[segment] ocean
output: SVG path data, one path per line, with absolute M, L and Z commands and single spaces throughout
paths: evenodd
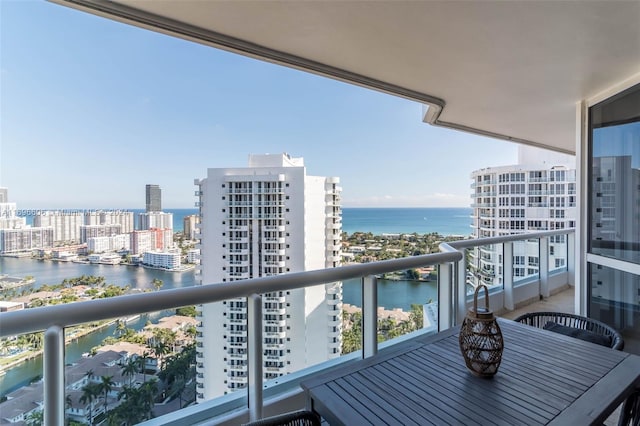
M 433 233 L 444 235 L 462 235 L 466 236 L 470 234 L 472 208 L 343 208 L 343 231 L 349 234 L 356 232 L 370 232 L 376 235 L 387 233 L 416 233 L 420 234 Z
M 356 232 L 370 232 L 377 235 L 385 233 L 414 233 L 422 234 L 434 232 L 443 235 L 461 235 L 466 236 L 470 234 L 471 214 L 472 208 L 343 208 L 343 231 L 349 234 Z M 174 231 L 183 231 L 183 218 L 188 215 L 197 213 L 197 209 L 167 209 L 163 211 L 173 213 Z M 131 210 L 137 213 L 144 210 Z
M 472 208 L 343 208 L 343 231 L 349 234 L 356 232 L 370 232 L 376 235 L 387 233 L 414 233 L 422 234 L 434 232 L 443 235 L 461 235 L 466 236 L 470 234 L 471 214 Z M 174 231 L 183 231 L 183 217 L 197 213 L 197 209 L 164 209 L 165 212 L 173 213 Z M 133 209 L 136 214 L 145 210 Z
M 470 234 L 471 214 L 472 208 L 343 208 L 343 231 L 349 234 L 356 232 L 370 232 L 376 235 L 387 233 L 414 233 L 422 234 L 434 232 L 443 235 L 459 235 L 466 236 Z M 175 232 L 183 232 L 183 220 L 185 216 L 197 214 L 198 209 L 163 209 L 164 212 L 173 213 L 173 228 Z M 144 209 L 125 209 L 134 212 L 137 221 L 138 213 L 144 212 Z M 32 225 L 33 217 L 27 216 L 27 223 Z

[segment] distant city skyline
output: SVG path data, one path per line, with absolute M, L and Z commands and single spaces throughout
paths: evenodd
M 9 199 L 21 208 L 146 208 L 140 190 L 150 181 L 162 187 L 163 208 L 193 208 L 195 201 L 193 179 L 205 177 L 208 168 L 243 166 L 250 154 L 283 153 L 306 158 L 310 175 L 339 176 L 343 185 L 343 207 L 469 207 L 471 172 L 480 168 L 516 163 L 518 145 L 431 126 L 421 122 L 422 105 L 410 101 L 121 24 L 46 2 L 0 2 L 2 121 L 0 143 L 0 186 L 9 188 Z

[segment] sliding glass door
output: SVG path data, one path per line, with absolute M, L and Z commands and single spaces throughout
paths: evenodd
M 640 333 L 640 84 L 639 84 L 589 108 L 589 175 L 588 188 L 589 192 L 588 247 L 588 316 L 607 323 L 620 330 L 635 334 Z

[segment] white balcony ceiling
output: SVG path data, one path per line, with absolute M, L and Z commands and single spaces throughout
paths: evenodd
M 576 103 L 640 74 L 640 1 L 304 1 L 234 1 L 178 0 L 168 1 L 117 0 L 111 2 L 92 0 L 52 0 L 57 2 L 114 19 L 254 57 L 370 87 L 428 104 L 443 106 L 441 113 L 427 119 L 438 124 L 573 153 L 576 141 Z

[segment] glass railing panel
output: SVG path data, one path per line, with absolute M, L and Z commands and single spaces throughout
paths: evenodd
M 3 418 L 8 418 L 10 422 L 31 421 L 42 423 L 42 409 L 32 403 L 44 400 L 44 394 L 42 378 L 42 354 L 44 339 L 42 332 L 34 332 L 20 335 L 7 337 L 0 340 L 0 412 Z M 24 410 L 24 407 L 29 407 L 29 410 Z
M 338 286 L 334 284 L 321 284 L 305 288 L 286 290 L 262 295 L 263 325 L 263 369 L 266 386 L 289 372 L 296 373 L 310 365 L 316 365 L 333 356 L 332 360 L 339 361 L 339 357 L 361 349 L 354 343 L 349 350 L 346 341 L 361 341 L 356 331 L 362 328 L 362 294 L 360 278 L 352 278 Z M 160 373 L 150 370 L 142 374 L 157 378 L 158 392 L 153 401 L 155 416 L 165 414 L 169 404 L 177 410 L 197 399 L 198 392 L 205 396 L 204 389 L 208 379 L 205 375 L 205 363 L 217 358 L 224 365 L 217 371 L 222 381 L 235 382 L 234 390 L 243 390 L 242 394 L 246 395 L 247 370 L 243 368 L 246 355 L 242 347 L 236 351 L 229 351 L 231 335 L 244 339 L 232 344 L 247 343 L 242 334 L 246 331 L 246 316 L 230 314 L 247 314 L 247 307 L 227 305 L 217 316 L 194 307 L 183 313 L 193 319 L 190 359 L 184 373 L 176 374 L 173 366 L 169 367 L 171 361 L 184 363 L 178 350 L 155 357 Z M 435 325 L 438 310 L 436 273 L 432 267 L 383 273 L 378 274 L 378 299 L 376 312 L 378 341 L 387 342 L 415 330 Z M 128 319 L 124 327 L 117 318 L 100 329 L 108 334 L 102 336 L 97 332 L 89 333 L 99 341 L 84 344 L 75 360 L 66 359 L 69 364 L 77 363 L 84 353 L 100 353 L 101 342 L 116 343 L 123 336 L 130 336 L 137 333 L 127 331 L 137 320 L 141 329 L 166 317 L 173 316 L 176 312 L 172 310 L 166 314 L 157 314 Z M 501 268 L 504 251 L 501 243 L 480 247 L 464 259 L 477 266 L 498 265 L 494 288 L 502 288 Z M 117 369 L 112 373 L 99 374 L 100 378 L 113 375 L 120 383 L 118 391 L 112 396 L 107 395 L 107 411 L 114 410 L 128 399 L 118 399 L 118 394 L 131 382 L 143 386 L 148 377 L 132 379 Z M 313 340 L 310 352 L 324 351 L 325 357 L 306 364 L 294 360 L 295 343 Z M 305 324 L 305 318 L 310 318 L 326 329 L 332 327 L 333 333 L 325 333 L 322 339 L 318 338 L 317 329 L 311 330 L 314 339 L 306 339 L 304 327 L 298 328 L 298 324 Z M 222 322 L 221 331 L 206 334 L 205 321 Z M 525 243 L 523 249 L 514 248 L 514 253 L 536 249 L 538 240 Z M 72 328 L 67 328 L 66 335 L 79 341 L 83 338 Z M 221 349 L 220 355 L 204 350 L 207 343 Z M 143 352 L 154 353 L 147 337 Z M 354 327 L 357 338 L 347 336 L 345 332 Z M 353 306 L 352 316 L 344 314 L 346 305 Z M 311 300 L 298 313 L 295 308 L 302 302 Z M 147 284 L 151 293 L 157 291 L 150 280 Z M 80 394 L 75 393 L 71 401 L 80 400 Z M 73 391 L 77 392 L 84 386 L 81 382 Z M 128 363 L 126 359 L 121 361 L 121 370 Z M 172 374 L 161 372 L 166 368 L 171 368 Z M 135 398 L 131 390 L 127 398 Z M 67 354 L 74 352 L 67 346 Z M 336 350 L 329 355 L 328 349 Z M 217 398 L 213 395 L 205 399 Z M 471 286 L 467 279 L 469 291 Z M 223 301 L 214 303 L 222 305 Z
M 131 415 L 136 413 L 138 422 L 177 409 L 194 400 L 195 381 L 195 337 L 197 333 L 196 309 L 187 307 L 146 314 L 101 320 L 65 328 L 65 415 L 68 420 L 96 424 L 116 417 L 121 422 L 132 422 Z M 18 336 L 8 336 L 2 340 L 0 351 L 0 396 L 11 399 L 0 404 L 16 405 L 21 400 L 32 401 L 20 407 L 29 407 L 27 415 L 36 415 L 32 404 L 42 404 L 43 348 L 42 331 Z M 109 298 L 130 292 L 129 288 L 106 283 L 99 277 L 84 276 L 79 279 L 69 278 L 59 285 L 27 286 L 21 289 L 18 296 L 5 293 L 4 298 L 14 301 L 15 309 L 35 310 L 43 306 L 69 304 L 86 300 Z M 140 399 L 143 391 L 147 392 L 144 400 L 148 402 L 145 410 L 138 408 L 131 410 L 132 399 Z M 0 407 L 1 413 L 9 412 L 11 407 Z
M 400 271 L 384 274 L 377 279 L 378 302 L 378 343 L 385 342 L 412 332 L 420 330 L 437 332 L 438 306 L 437 279 L 434 266 Z
M 114 319 L 67 329 L 66 336 L 73 336 L 73 329 L 80 331 L 67 346 L 66 388 L 69 393 L 67 415 L 69 419 L 79 421 L 78 417 L 93 416 L 93 425 L 105 421 L 110 424 L 135 423 L 177 410 L 195 401 L 196 351 L 195 339 L 198 332 L 195 306 L 178 309 Z M 94 408 L 89 405 L 93 397 Z M 87 352 L 79 352 L 88 348 Z
M 548 238 L 548 258 L 549 272 L 552 274 L 567 271 L 570 252 L 568 252 L 568 235 L 562 234 L 564 235 L 556 235 Z
M 540 244 L 538 239 L 528 239 L 530 240 L 517 241 L 513 242 L 513 282 L 516 286 L 534 279 L 539 278 L 540 258 Z
M 466 293 L 468 299 L 472 297 L 476 287 L 479 285 L 486 285 L 491 292 L 503 288 L 503 266 L 502 262 L 503 254 L 503 244 L 489 244 L 467 249 L 465 254 L 466 266 Z
M 640 321 L 640 275 L 638 275 L 604 266 L 590 263 L 589 267 L 590 283 L 588 305 L 588 313 L 590 317 L 606 323 L 620 331 L 625 335 L 631 336 L 635 342 L 638 338 L 638 325 Z M 633 345 L 625 346 L 625 350 L 632 349 Z M 635 353 L 639 353 L 636 348 Z

